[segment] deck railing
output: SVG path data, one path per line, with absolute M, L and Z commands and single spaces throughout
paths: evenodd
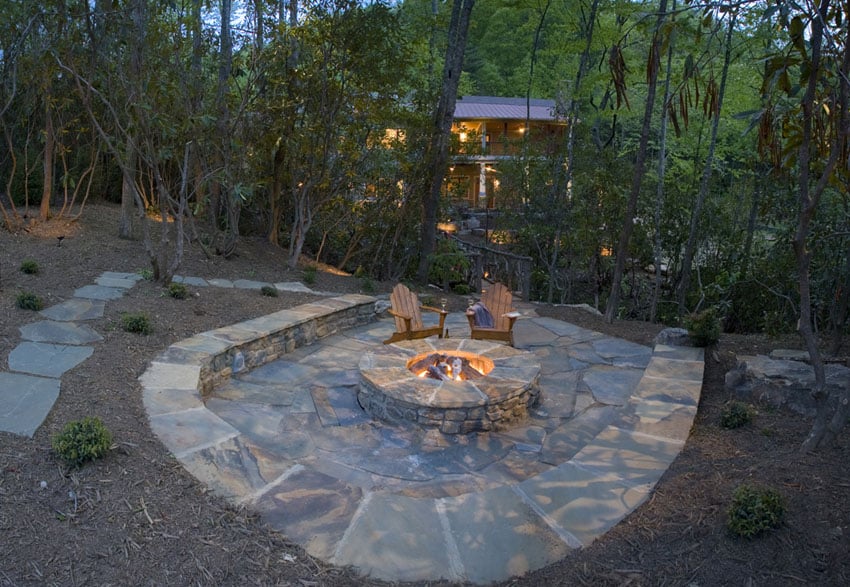
M 448 235 L 471 260 L 470 285 L 475 290 L 480 292 L 484 281 L 492 283 L 501 282 L 524 301 L 529 301 L 531 273 L 532 269 L 532 258 L 503 251 L 484 245 L 479 245 L 467 242 L 453 235 Z

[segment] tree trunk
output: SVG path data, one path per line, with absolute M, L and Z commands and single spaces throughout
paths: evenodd
M 697 199 L 692 210 L 689 232 L 682 263 L 682 272 L 677 293 L 678 311 L 680 315 L 684 314 L 686 298 L 689 287 L 693 261 L 696 249 L 697 236 L 701 211 L 707 197 L 714 159 L 719 125 L 731 57 L 732 37 L 737 15 L 733 11 L 729 21 L 725 43 L 724 61 L 717 101 L 717 107 L 712 124 L 710 142 Z
M 650 322 L 655 322 L 657 318 L 657 310 L 662 282 L 662 251 L 661 220 L 665 196 L 665 181 L 667 157 L 667 138 L 670 102 L 671 70 L 673 53 L 675 29 L 674 28 L 668 43 L 668 47 L 664 86 L 664 96 L 662 101 L 661 124 L 659 142 L 658 177 L 655 206 L 654 221 L 654 253 L 655 271 L 653 291 L 650 309 Z M 676 0 L 672 4 L 672 13 L 676 14 Z
M 121 206 L 119 219 L 118 236 L 122 239 L 133 239 L 133 211 L 134 205 L 138 198 L 135 193 L 136 189 L 135 176 L 136 162 L 137 158 L 134 149 L 130 146 L 127 147 L 126 163 L 132 172 L 122 174 Z M 144 211 L 139 211 L 140 215 Z
M 40 205 L 39 217 L 41 221 L 46 221 L 50 215 L 50 205 L 53 194 L 54 168 L 55 136 L 53 125 L 53 119 L 51 105 L 51 93 L 48 91 L 44 98 L 45 100 L 45 141 L 43 163 L 43 190 Z
M 457 95 L 458 84 L 460 80 L 471 12 L 474 5 L 474 0 L 454 0 L 448 35 L 448 42 L 442 80 L 441 92 L 434 118 L 434 127 L 426 153 L 424 178 L 431 181 L 422 195 L 422 224 L 420 232 L 420 256 L 417 277 L 418 281 L 423 284 L 427 282 L 430 265 L 430 257 L 435 249 L 437 216 L 442 185 L 448 162 L 448 148 Z
M 639 145 L 637 153 L 628 203 L 623 225 L 618 243 L 612 283 L 605 311 L 605 322 L 611 323 L 617 313 L 620 299 L 620 290 L 623 277 L 630 239 L 633 232 L 638 200 L 645 169 L 652 116 L 657 88 L 658 71 L 660 66 L 659 54 L 661 45 L 660 33 L 662 25 L 666 17 L 667 0 L 660 0 L 659 9 L 649 57 L 647 95 Z
M 850 390 L 846 390 L 835 406 L 830 400 L 830 394 L 826 387 L 824 363 L 812 328 L 810 269 L 811 253 L 808 247 L 808 236 L 822 195 L 839 159 L 839 155 L 844 152 L 848 131 L 848 101 L 850 66 L 850 31 L 845 29 L 841 70 L 838 75 L 839 97 L 834 110 L 839 113 L 838 128 L 832 141 L 828 160 L 823 165 L 823 169 L 814 186 L 810 186 L 812 167 L 811 158 L 814 110 L 817 102 L 817 90 L 823 74 L 821 58 L 823 50 L 824 26 L 830 10 L 830 0 L 824 0 L 816 8 L 817 14 L 812 20 L 810 46 L 811 59 L 805 93 L 802 102 L 802 137 L 798 151 L 799 177 L 798 181 L 799 197 L 798 222 L 794 237 L 793 244 L 797 265 L 800 301 L 800 316 L 798 322 L 798 330 L 810 355 L 810 361 L 815 374 L 815 383 L 812 392 L 817 408 L 816 416 L 811 430 L 801 447 L 801 451 L 811 451 L 832 440 L 845 424 Z

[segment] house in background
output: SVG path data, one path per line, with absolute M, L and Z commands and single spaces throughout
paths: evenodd
M 474 96 L 464 96 L 457 99 L 452 130 L 452 150 L 450 154 L 450 166 L 444 185 L 444 195 L 454 203 L 475 209 L 492 209 L 500 206 L 499 163 L 518 155 L 525 139 L 541 146 L 561 144 L 566 128 L 566 122 L 555 114 L 555 100 Z

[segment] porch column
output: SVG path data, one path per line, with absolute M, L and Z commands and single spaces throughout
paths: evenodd
M 486 164 L 482 161 L 479 165 L 479 184 L 478 199 L 479 197 L 478 206 L 487 208 L 486 178 Z

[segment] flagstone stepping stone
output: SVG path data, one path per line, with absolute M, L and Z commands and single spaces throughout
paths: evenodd
M 50 307 L 40 312 L 41 315 L 52 320 L 65 321 L 70 321 L 87 320 L 99 318 L 103 316 L 105 307 L 105 301 L 99 300 L 75 298 Z
M 93 352 L 93 347 L 61 345 L 38 342 L 24 342 L 10 352 L 8 360 L 10 370 L 18 372 L 57 378 L 67 371 L 73 368 L 88 358 Z
M 16 373 L 0 372 L 0 430 L 26 436 L 31 437 L 44 420 L 58 397 L 60 389 L 60 383 L 58 379 L 51 379 Z
M 173 282 L 178 283 L 182 283 L 189 286 L 202 287 L 206 287 L 210 285 L 210 282 L 202 278 L 194 277 L 190 277 L 175 275 L 172 279 Z
M 95 280 L 96 284 L 100 286 L 115 288 L 128 289 L 132 288 L 142 277 L 137 274 L 119 274 L 103 274 Z
M 88 285 L 81 288 L 76 289 L 73 295 L 77 298 L 81 298 L 99 300 L 112 300 L 121 298 L 124 294 L 123 288 L 117 287 L 109 287 L 98 285 Z
M 310 288 L 299 282 L 282 282 L 280 283 L 275 283 L 274 286 L 277 290 L 284 291 L 306 293 L 315 293 Z
M 46 320 L 29 324 L 19 328 L 23 339 L 35 342 L 47 342 L 63 344 L 80 345 L 102 340 L 103 337 L 87 325 L 79 325 L 74 323 Z
M 258 290 L 266 286 L 271 286 L 271 284 L 266 282 L 255 281 L 251 280 L 240 279 L 233 282 L 233 287 L 241 289 L 256 289 Z
M 225 279 L 215 278 L 217 279 L 211 279 L 207 281 L 211 286 L 223 288 L 233 288 L 234 286 L 233 282 L 229 280 Z

